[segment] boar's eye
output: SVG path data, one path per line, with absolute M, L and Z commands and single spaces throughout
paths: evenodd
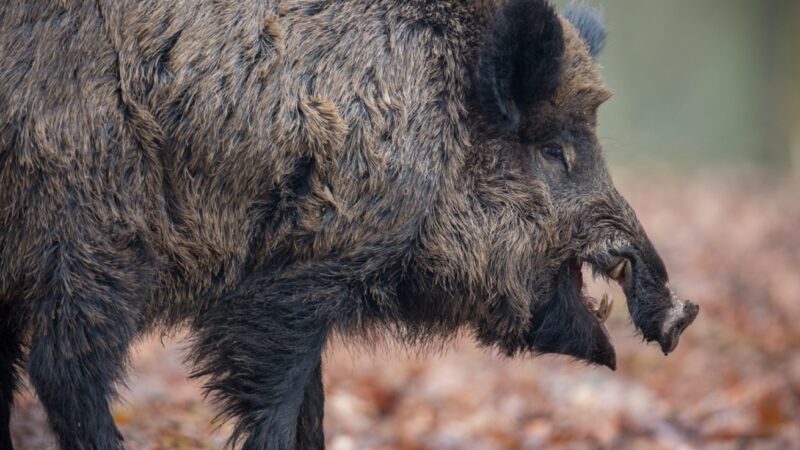
M 540 149 L 546 158 L 556 161 L 560 162 L 564 167 L 569 172 L 569 166 L 566 157 L 565 153 L 564 148 L 561 144 L 557 143 L 549 143 L 549 144 L 542 145 Z

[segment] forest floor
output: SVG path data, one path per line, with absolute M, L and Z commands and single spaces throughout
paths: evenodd
M 475 346 L 468 337 L 456 341 L 445 351 L 420 354 L 385 346 L 373 351 L 334 345 L 326 352 L 326 433 L 329 450 L 368 449 L 429 450 L 570 448 L 693 449 L 800 448 L 800 184 L 753 175 L 708 177 L 648 174 L 647 179 L 623 173 L 618 184 L 636 211 L 669 268 L 672 282 L 682 295 L 701 305 L 701 313 L 674 353 L 665 358 L 655 345 L 644 345 L 635 334 L 623 302 L 619 301 L 608 325 L 618 353 L 618 371 L 590 367 L 551 355 L 527 360 L 510 360 Z M 221 448 L 232 427 L 210 425 L 216 411 L 202 396 L 202 380 L 186 381 L 180 339 L 155 337 L 135 349 L 131 377 L 114 414 L 129 449 L 192 449 Z M 19 449 L 53 448 L 43 411 L 29 389 L 18 397 L 12 420 L 12 435 Z M 598 295 L 605 290 L 623 300 L 618 288 L 591 282 L 588 291 Z

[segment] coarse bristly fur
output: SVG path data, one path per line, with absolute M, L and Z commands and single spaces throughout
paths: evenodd
M 510 354 L 559 353 L 613 368 L 616 363 L 611 341 L 582 294 L 581 263 L 606 277 L 614 266 L 626 268 L 614 277 L 624 286 L 633 320 L 645 339 L 658 342 L 667 354 L 697 314 L 697 306 L 679 299 L 669 288 L 665 268 L 631 209 L 611 183 L 595 133 L 597 108 L 610 97 L 591 57 L 601 46 L 580 14 L 577 28 L 542 0 L 395 1 L 231 0 L 203 2 L 108 0 L 5 0 L 0 9 L 0 449 L 12 448 L 8 420 L 19 374 L 26 371 L 62 449 L 119 449 L 123 444 L 108 407 L 124 377 L 129 347 L 139 335 L 184 327 L 191 333 L 193 374 L 204 379 L 224 418 L 236 421 L 230 445 L 247 449 L 324 448 L 321 356 L 332 332 L 346 340 L 385 332 L 409 344 L 427 344 L 467 328 L 480 343 Z

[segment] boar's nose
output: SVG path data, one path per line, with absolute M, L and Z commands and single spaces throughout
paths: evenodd
M 661 328 L 661 335 L 658 341 L 664 354 L 667 355 L 677 347 L 680 336 L 687 327 L 693 323 L 699 312 L 699 306 L 687 300 L 681 300 L 670 288 L 671 305 L 667 312 Z

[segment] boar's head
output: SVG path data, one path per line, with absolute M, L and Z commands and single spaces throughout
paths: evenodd
M 666 355 L 676 347 L 680 335 L 698 314 L 698 306 L 677 297 L 670 287 L 664 265 L 634 213 L 612 183 L 596 135 L 596 109 L 611 96 L 598 74 L 595 59 L 604 44 L 605 29 L 593 11 L 580 7 L 560 16 L 544 1 L 511 0 L 488 20 L 476 53 L 473 94 L 469 106 L 473 118 L 470 157 L 462 178 L 467 187 L 445 199 L 426 231 L 416 269 L 419 276 L 414 285 L 414 296 L 444 295 L 458 299 L 479 340 L 510 355 L 522 352 L 564 354 L 615 369 L 616 356 L 604 323 L 609 307 L 604 299 L 598 301 L 585 294 L 580 267 L 588 264 L 595 274 L 617 282 L 623 287 L 633 322 L 647 341 L 657 341 Z M 426 311 L 418 303 L 413 310 Z

